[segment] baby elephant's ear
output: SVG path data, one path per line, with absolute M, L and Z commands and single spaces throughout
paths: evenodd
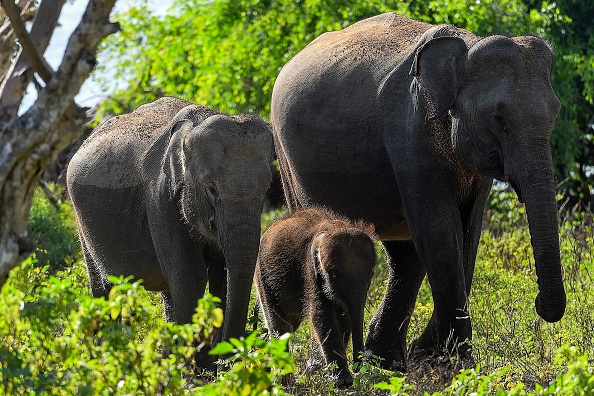
M 326 272 L 325 265 L 322 254 L 322 248 L 325 237 L 326 239 L 327 233 L 323 232 L 317 234 L 312 241 L 310 252 L 313 263 L 315 273 L 317 274 Z

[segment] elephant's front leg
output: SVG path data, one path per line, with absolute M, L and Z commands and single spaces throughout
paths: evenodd
M 421 199 L 408 202 L 405 211 L 416 247 L 422 261 L 426 264 L 428 280 L 431 288 L 434 304 L 433 319 L 425 334 L 428 340 L 438 341 L 432 345 L 417 343 L 417 347 L 425 354 L 459 353 L 464 356 L 469 354 L 472 334 L 467 302 L 467 290 L 464 263 L 464 236 L 462 220 L 454 197 L 449 196 L 446 189 L 442 189 L 442 194 L 431 194 Z
M 163 299 L 168 320 L 180 324 L 192 323 L 192 317 L 196 309 L 198 300 L 203 297 L 207 281 L 207 269 L 202 253 L 203 246 L 198 246 L 191 238 L 187 225 L 179 219 L 179 213 L 176 203 L 163 198 L 154 205 L 149 205 L 147 213 L 153 245 L 164 277 L 169 289 L 163 293 Z M 196 365 L 210 368 L 213 359 L 207 355 L 207 348 L 203 348 L 195 354 Z
M 211 294 L 221 299 L 220 307 L 225 313 L 227 290 L 227 275 L 225 258 L 222 252 L 217 247 L 210 245 L 206 245 L 203 252 L 203 256 L 207 266 L 208 278 L 208 287 Z M 213 340 L 213 346 L 222 341 L 222 327 L 215 332 Z
M 348 363 L 346 357 L 346 346 L 343 342 L 343 332 L 341 332 L 339 323 L 336 315 L 336 311 L 334 302 L 326 296 L 320 286 L 312 298 L 309 309 L 309 317 L 311 325 L 312 341 L 312 354 L 311 359 L 314 361 L 308 365 L 314 368 L 318 367 L 322 364 L 336 363 L 337 367 L 333 374 L 338 387 L 347 387 L 352 385 L 353 379 L 348 367 Z M 319 361 L 323 358 L 324 361 Z
M 420 286 L 426 274 L 425 266 L 416 251 L 412 241 L 389 241 L 383 243 L 388 254 L 390 271 L 387 289 L 381 304 L 371 321 L 365 347 L 365 355 L 368 359 L 374 356 L 381 358 L 381 366 L 389 370 L 406 371 L 406 337 L 411 315 L 413 311 Z
M 470 295 L 478 246 L 480 238 L 484 210 L 491 188 L 492 182 L 491 178 L 482 177 L 476 178 L 474 186 L 469 198 L 460 208 L 460 214 L 462 222 L 464 239 L 463 246 L 465 283 L 467 295 Z M 409 350 L 412 357 L 415 353 L 425 351 L 435 347 L 438 343 L 435 317 L 433 314 L 428 324 L 421 336 L 412 343 Z

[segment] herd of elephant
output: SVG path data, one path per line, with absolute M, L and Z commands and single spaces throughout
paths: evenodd
M 434 357 L 453 352 L 470 359 L 472 331 L 468 305 L 484 208 L 493 180 L 508 181 L 526 207 L 539 289 L 535 302 L 536 312 L 548 323 L 561 320 L 566 302 L 561 269 L 554 181 L 549 141 L 560 104 L 551 86 L 552 46 L 536 36 L 507 37 L 496 35 L 483 38 L 449 25 L 432 26 L 389 12 L 319 36 L 288 62 L 277 76 L 272 95 L 271 124 L 251 115 L 230 116 L 168 96 L 104 123 L 88 138 L 69 164 L 66 183 L 74 206 L 81 244 L 94 296 L 107 296 L 111 287 L 107 275 L 134 275 L 149 290 L 161 292 L 167 320 L 188 324 L 208 283 L 210 293 L 221 297 L 225 320 L 213 342 L 244 336 L 252 285 L 255 281 L 266 327 L 272 336 L 294 331 L 305 318 L 312 324 L 311 369 L 336 362 L 335 379 L 341 387 L 352 384 L 345 348 L 352 333 L 353 357 L 376 356 L 385 368 L 404 371 L 410 353 Z M 389 277 L 384 298 L 368 326 L 367 338 L 363 343 L 363 309 L 376 262 L 374 241 L 381 240 L 389 260 Z M 260 221 L 264 197 L 272 178 L 272 162 L 276 152 L 289 216 L 274 223 L 261 238 Z M 424 332 L 407 347 L 405 336 L 423 277 L 428 276 L 435 308 Z M 211 365 L 207 354 L 199 353 L 202 364 Z

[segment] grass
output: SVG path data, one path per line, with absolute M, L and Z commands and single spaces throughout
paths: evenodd
M 146 375 L 138 377 L 141 370 L 129 362 L 120 367 L 110 359 L 107 363 L 141 384 L 140 388 L 118 388 L 118 378 L 95 379 L 95 388 L 72 383 L 78 376 L 70 373 L 72 381 L 65 379 L 68 365 L 101 368 L 76 361 L 76 353 L 66 354 L 69 361 L 61 362 L 54 350 L 67 347 L 52 344 L 70 330 L 88 307 L 105 307 L 90 297 L 84 266 L 77 248 L 72 249 L 72 238 L 76 239 L 72 210 L 68 202 L 59 202 L 61 210 L 55 213 L 42 194 L 37 194 L 32 212 L 31 227 L 45 245 L 37 254 L 37 266 L 32 259 L 14 272 L 0 295 L 1 314 L 0 337 L 1 389 L 6 393 L 66 394 L 73 389 L 86 394 L 124 393 L 148 394 L 149 385 L 160 378 L 181 392 L 192 394 L 233 394 L 239 385 L 248 395 L 263 391 L 305 395 L 467 394 L 578 394 L 594 387 L 593 363 L 594 345 L 592 334 L 594 327 L 594 231 L 592 214 L 571 214 L 563 218 L 560 232 L 561 252 L 568 303 L 565 317 L 555 325 L 542 321 L 535 312 L 534 303 L 537 287 L 529 235 L 522 206 L 510 197 L 495 196 L 490 202 L 478 255 L 470 305 L 473 327 L 473 356 L 478 364 L 476 369 L 462 372 L 452 381 L 445 379 L 439 369 L 427 367 L 411 370 L 406 376 L 382 370 L 366 362 L 355 376 L 355 386 L 346 390 L 335 389 L 322 373 L 307 376 L 303 372 L 309 349 L 309 327 L 306 323 L 293 335 L 289 345 L 293 363 L 280 353 L 280 347 L 252 340 L 247 344 L 227 345 L 227 352 L 234 351 L 240 364 L 208 385 L 190 386 L 178 361 L 164 362 L 161 352 L 137 352 L 145 361 Z M 141 319 L 133 327 L 127 323 L 119 323 L 141 344 L 151 340 L 164 324 L 158 295 L 143 292 L 133 300 L 130 290 L 139 290 L 140 285 L 126 289 L 127 309 Z M 431 288 L 424 282 L 410 324 L 409 341 L 421 333 L 432 312 Z M 388 272 L 382 249 L 377 246 L 381 258 L 368 297 L 366 320 L 367 324 L 383 296 Z M 292 385 L 282 387 L 278 375 L 271 377 L 276 359 L 285 367 L 293 365 L 295 381 Z M 45 345 L 46 353 L 54 359 L 54 368 L 39 365 L 41 345 Z M 252 315 L 250 324 L 262 337 L 265 332 L 258 315 Z M 169 349 L 178 344 L 171 340 L 152 341 L 151 345 Z M 263 223 L 266 228 L 283 212 L 264 215 Z M 207 311 L 201 317 L 216 321 Z M 115 387 L 97 385 L 115 381 Z M 88 346 L 91 356 L 95 347 L 91 342 Z M 107 320 L 114 329 L 123 329 L 110 322 L 108 314 Z M 276 385 L 269 385 L 270 378 L 276 378 Z M 163 377 L 164 371 L 178 374 Z M 129 348 L 124 340 L 118 340 L 124 347 Z

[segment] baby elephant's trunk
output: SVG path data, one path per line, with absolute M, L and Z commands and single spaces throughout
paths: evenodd
M 360 363 L 361 359 L 360 356 L 364 349 L 363 327 L 364 315 L 364 304 L 358 309 L 354 309 L 349 312 L 350 319 L 351 323 L 352 333 L 353 360 L 356 363 Z

